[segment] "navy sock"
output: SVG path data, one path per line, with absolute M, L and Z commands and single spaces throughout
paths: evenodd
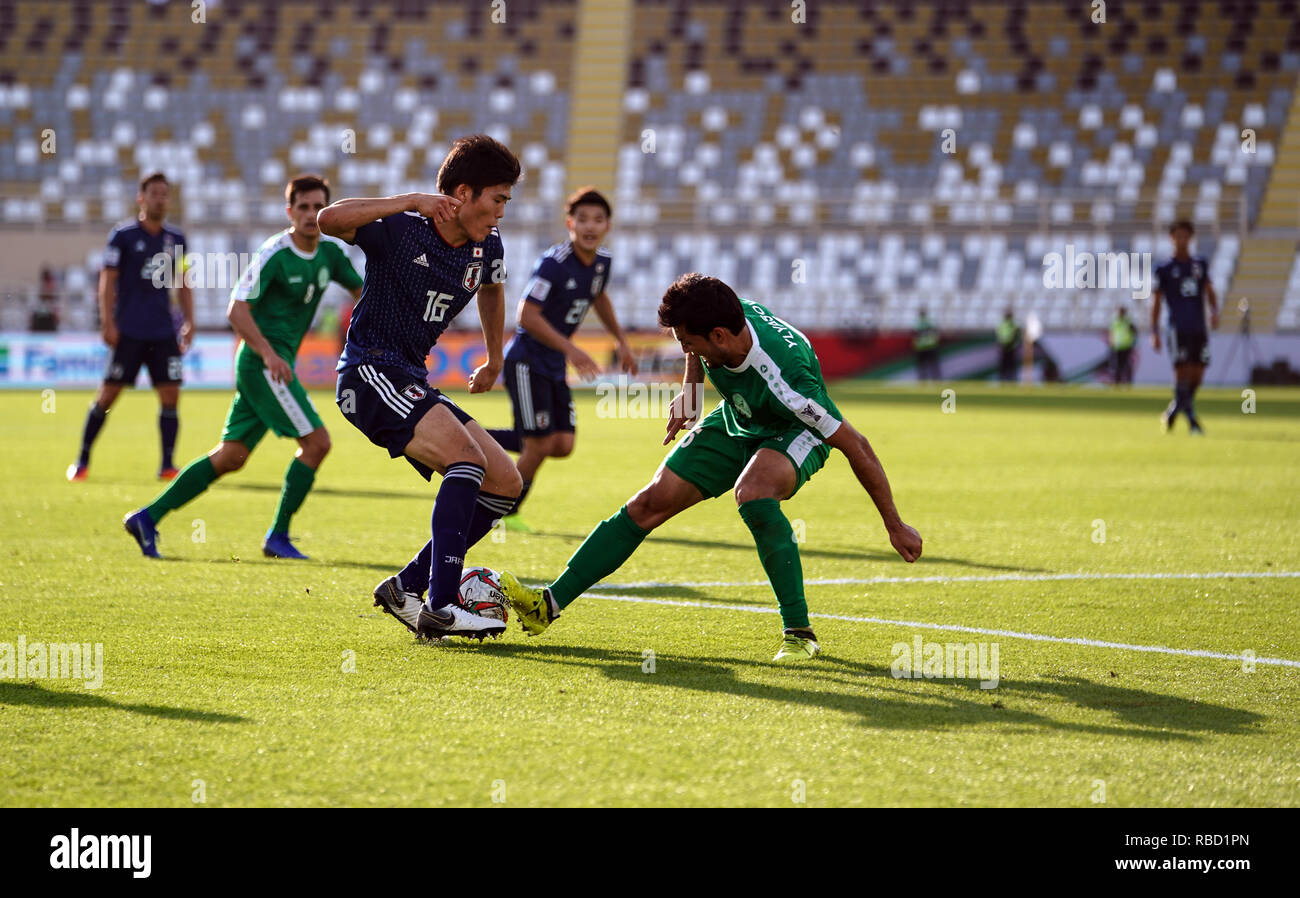
M 513 429 L 488 429 L 487 433 L 507 451 L 518 453 L 522 451 L 522 440 L 519 432 Z
M 100 408 L 97 403 L 92 402 L 86 418 L 78 464 L 83 467 L 88 465 L 91 447 L 106 419 L 107 411 Z
M 521 492 L 518 498 L 515 500 L 513 510 L 509 513 L 513 514 L 518 512 L 528 494 L 532 484 L 532 480 L 524 480 L 523 483 Z
M 515 500 L 507 497 L 480 491 L 467 533 L 466 550 L 478 542 L 489 532 L 496 521 L 506 515 L 515 504 Z M 402 571 L 397 576 L 402 589 L 422 593 L 426 590 L 431 570 L 432 541 L 428 541 Z
M 485 470 L 482 466 L 468 462 L 456 462 L 447 467 L 434 504 L 431 523 L 433 548 L 429 584 L 428 604 L 431 609 L 439 608 L 456 601 L 467 547 L 467 538 Z
M 402 589 L 423 594 L 428 586 L 431 569 L 432 547 L 432 541 L 427 541 L 417 554 L 397 576 Z
M 1186 382 L 1180 381 L 1176 384 L 1175 391 L 1175 407 L 1174 414 L 1175 416 L 1180 412 L 1187 414 L 1190 421 L 1192 414 L 1190 407 L 1190 388 Z
M 1189 383 L 1186 387 L 1184 406 L 1184 410 L 1188 418 L 1189 422 L 1194 423 L 1197 421 L 1194 407 L 1194 399 L 1197 387 Z
M 159 416 L 159 427 L 161 436 L 162 454 L 162 468 L 173 468 L 173 455 L 179 427 L 178 411 L 176 407 L 171 407 L 162 407 Z
M 516 505 L 515 498 L 480 491 L 467 535 L 467 549 L 472 547 L 490 531 L 495 522 L 510 513 Z

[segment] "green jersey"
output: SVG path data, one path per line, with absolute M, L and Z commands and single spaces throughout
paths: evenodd
M 803 427 L 824 440 L 832 436 L 842 423 L 842 416 L 828 395 L 818 359 L 805 335 L 757 303 L 742 298 L 741 305 L 754 344 L 746 357 L 736 368 L 703 366 L 707 377 L 723 397 L 722 410 L 728 436 L 746 439 L 767 439 L 784 434 L 794 426 Z
M 232 293 L 232 299 L 248 303 L 254 322 L 277 354 L 292 365 L 302 340 L 310 327 L 323 294 L 332 279 L 348 289 L 357 289 L 363 282 L 338 243 L 322 237 L 314 254 L 308 256 L 293 243 L 288 228 L 267 239 L 259 248 L 252 262 Z M 236 364 L 261 364 L 261 360 L 241 340 Z

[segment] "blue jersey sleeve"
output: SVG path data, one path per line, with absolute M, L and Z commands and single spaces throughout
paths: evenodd
M 545 305 L 555 285 L 564 283 L 564 274 L 558 262 L 550 256 L 544 256 L 538 260 L 524 288 L 523 300 Z
M 597 275 L 602 279 L 595 293 L 597 297 L 604 293 L 608 293 L 608 286 L 612 273 L 612 261 L 610 257 L 609 256 L 599 257 L 605 264 L 605 270 L 602 275 Z
M 119 228 L 114 230 L 110 235 L 103 259 L 103 268 L 116 270 L 120 266 L 122 250 L 123 230 Z
M 507 277 L 504 246 L 498 233 L 494 230 L 491 236 L 485 243 L 486 281 L 491 284 L 505 284 Z
M 365 224 L 357 228 L 354 235 L 353 244 L 361 248 L 366 255 L 368 259 L 379 259 L 385 257 L 389 245 L 396 236 L 396 224 L 393 220 L 396 216 L 388 216 Z
M 1168 291 L 1166 286 L 1169 264 L 1164 263 L 1156 267 L 1154 274 L 1154 287 L 1156 292 L 1167 295 Z

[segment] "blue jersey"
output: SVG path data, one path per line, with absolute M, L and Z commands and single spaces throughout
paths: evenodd
M 120 223 L 110 235 L 103 259 L 104 268 L 118 270 L 117 294 L 114 315 L 119 332 L 125 336 L 141 340 L 165 340 L 176 336 L 175 324 L 172 318 L 168 285 L 174 282 L 178 256 L 184 255 L 184 236 L 179 229 L 164 223 L 159 234 L 150 234 L 137 218 Z
M 1156 287 L 1160 292 L 1168 309 L 1168 320 L 1173 330 L 1179 333 L 1190 334 L 1207 332 L 1204 307 L 1206 289 L 1209 284 L 1208 267 L 1204 258 L 1195 256 L 1181 261 L 1172 257 L 1155 270 Z
M 524 300 L 539 304 L 544 318 L 560 333 L 567 338 L 578 328 L 591 304 L 600 296 L 609 280 L 611 254 L 605 247 L 599 248 L 591 266 L 584 265 L 573 250 L 571 242 L 567 241 L 551 247 L 539 258 L 524 291 Z M 562 352 L 544 345 L 531 336 L 520 326 L 506 353 L 506 359 L 528 362 L 535 372 L 554 378 L 563 378 L 565 374 L 565 360 Z
M 343 353 L 336 369 L 340 371 L 361 364 L 393 365 L 420 379 L 427 378 L 426 358 L 436 341 L 484 283 L 504 283 L 506 276 L 503 245 L 495 226 L 482 242 L 469 241 L 455 248 L 447 243 L 430 220 L 417 213 L 404 211 L 358 227 L 353 242 L 365 252 L 366 266 L 361 297 L 354 308 Z

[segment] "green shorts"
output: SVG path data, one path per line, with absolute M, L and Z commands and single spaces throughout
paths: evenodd
M 772 449 L 785 455 L 795 467 L 797 479 L 792 496 L 824 465 L 830 454 L 830 449 L 819 435 L 800 425 L 794 425 L 778 436 L 761 439 L 747 439 L 728 435 L 720 406 L 712 411 L 685 436 L 665 459 L 664 464 L 671 471 L 698 488 L 706 498 L 713 498 L 730 491 L 753 455 L 761 448 Z
M 272 382 L 266 367 L 237 366 L 236 391 L 226 418 L 221 441 L 238 441 L 251 450 L 264 436 L 268 428 L 281 437 L 301 438 L 324 425 L 304 387 L 296 377 L 287 383 Z

